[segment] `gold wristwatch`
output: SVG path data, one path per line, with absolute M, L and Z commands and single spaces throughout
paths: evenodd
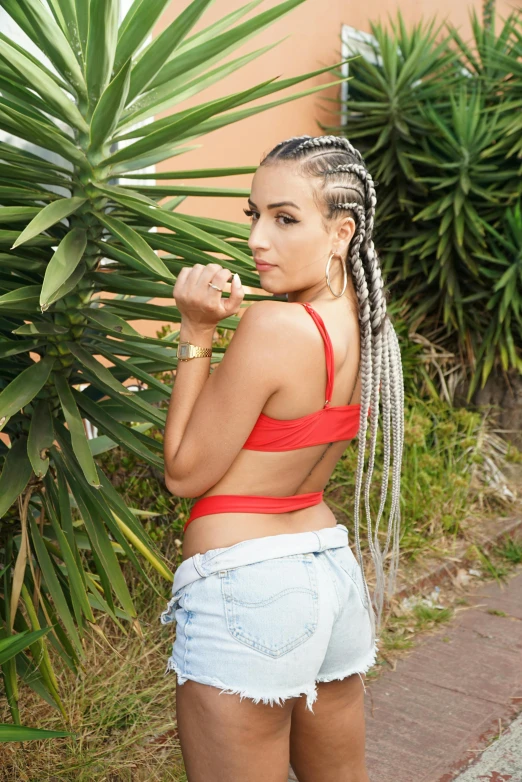
M 204 348 L 193 344 L 189 342 L 183 341 L 178 344 L 177 355 L 178 360 L 183 361 L 187 361 L 197 357 L 212 357 L 212 348 Z

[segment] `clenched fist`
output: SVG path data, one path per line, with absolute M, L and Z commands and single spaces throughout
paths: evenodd
M 179 273 L 173 290 L 176 306 L 182 315 L 182 319 L 206 328 L 214 327 L 221 320 L 238 312 L 244 296 L 244 290 L 238 275 L 216 263 L 196 264 L 192 267 L 183 267 Z M 222 292 L 231 276 L 233 277 L 230 287 L 230 295 L 228 299 L 222 297 Z M 215 286 L 211 288 L 210 283 Z

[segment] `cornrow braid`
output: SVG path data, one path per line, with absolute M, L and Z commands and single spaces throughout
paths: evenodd
M 366 214 L 362 207 L 356 210 L 350 204 L 349 208 L 357 215 L 356 229 L 348 250 L 348 260 L 359 304 L 359 319 L 361 339 L 361 362 L 360 366 L 361 382 L 361 410 L 367 410 L 373 403 L 371 396 L 373 371 L 372 352 L 371 311 L 367 279 L 360 251 L 366 233 Z M 354 525 L 357 556 L 363 575 L 368 605 L 370 607 L 370 599 L 364 570 L 364 566 L 360 542 L 360 524 L 359 509 L 364 463 L 365 450 L 359 444 L 355 487 Z M 359 443 L 366 441 L 367 417 L 361 415 L 359 431 Z M 368 541 L 371 554 L 376 564 L 378 555 L 375 549 L 371 534 L 371 520 L 368 529 Z M 372 610 L 370 614 L 372 629 L 372 643 L 376 637 L 375 617 Z
M 384 286 L 381 269 L 376 254 L 372 238 L 377 200 L 373 180 L 371 176 L 364 166 L 355 164 L 337 166 L 331 170 L 326 172 L 327 176 L 340 173 L 353 173 L 362 181 L 365 187 L 367 202 L 366 247 L 365 247 L 371 284 L 372 312 L 372 324 L 374 333 L 379 330 L 386 314 L 386 300 L 382 293 Z
M 348 202 L 346 203 L 340 203 L 334 204 L 334 208 L 341 209 L 346 209 L 355 212 L 359 220 L 359 223 L 363 221 L 366 222 L 366 214 L 364 208 L 359 204 L 355 202 Z M 364 236 L 361 238 L 364 239 Z
M 390 596 L 394 593 L 399 559 L 400 524 L 400 478 L 404 432 L 404 393 L 400 347 L 395 330 L 388 315 L 382 272 L 372 238 L 377 200 L 374 183 L 361 154 L 346 138 L 335 136 L 298 136 L 279 142 L 262 161 L 261 166 L 284 161 L 297 162 L 305 175 L 319 179 L 319 203 L 326 222 L 337 218 L 342 210 L 351 214 L 356 225 L 346 259 L 357 296 L 361 341 L 361 407 L 358 437 L 359 446 L 355 482 L 354 519 L 357 558 L 362 572 L 374 643 L 380 628 L 385 592 Z M 364 471 L 369 410 L 370 414 L 370 451 L 364 488 L 364 501 L 369 547 L 375 570 L 375 589 L 371 600 L 365 574 L 360 541 L 360 523 L 359 510 Z M 380 503 L 373 533 L 370 506 L 370 488 L 374 465 L 378 432 L 379 406 L 382 413 L 383 467 L 380 491 Z M 388 491 L 390 464 L 392 476 L 391 501 L 385 545 L 382 552 L 378 536 L 380 520 L 383 514 Z M 391 544 L 387 584 L 385 585 L 384 565 Z
M 352 154 L 362 165 L 364 162 L 361 153 L 352 146 L 346 138 L 330 135 L 331 136 L 310 137 L 298 146 L 292 150 L 294 156 L 300 153 L 304 150 L 328 147 L 333 148 L 343 149 Z
M 269 154 L 272 156 L 277 153 L 279 149 L 284 147 L 288 150 L 297 145 L 300 141 L 311 139 L 312 137 L 308 135 L 304 135 L 297 137 L 293 137 L 280 142 L 273 148 Z
M 365 248 L 366 270 L 369 281 L 372 318 L 372 332 L 374 336 L 372 343 L 372 363 L 375 373 L 371 388 L 370 410 L 378 410 L 383 354 L 383 341 L 382 328 L 386 315 L 386 301 L 383 295 L 384 284 L 380 267 L 371 237 L 373 231 L 376 202 L 375 190 L 372 177 L 365 167 L 357 164 L 338 165 L 326 174 L 328 176 L 342 173 L 355 174 L 365 185 L 368 217 L 366 235 L 367 239 Z M 370 503 L 370 491 L 375 459 L 376 446 L 378 434 L 378 416 L 370 416 L 370 454 L 364 488 L 364 502 L 370 550 L 375 563 L 376 582 L 375 589 L 376 603 L 378 616 L 377 621 L 380 623 L 385 591 L 384 580 L 384 561 L 388 551 L 389 533 L 383 553 L 381 551 L 378 536 L 379 523 L 382 512 L 383 500 L 383 492 L 381 486 L 381 503 L 375 526 L 374 536 L 372 544 L 372 527 Z M 398 564 L 394 561 L 397 550 L 395 545 L 389 572 L 394 575 Z M 356 506 L 358 507 L 360 492 L 359 486 L 356 486 Z M 393 520 L 395 507 L 392 500 L 391 520 Z

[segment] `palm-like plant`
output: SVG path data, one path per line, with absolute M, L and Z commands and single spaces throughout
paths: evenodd
M 515 157 L 520 151 L 520 118 L 522 29 L 520 18 L 512 13 L 497 34 L 493 23 L 484 28 L 475 12 L 471 18 L 473 41 L 467 44 L 453 27 L 448 27 L 448 37 L 439 43 L 432 23 L 425 28 L 420 25 L 407 32 L 401 17 L 389 30 L 373 25 L 376 64 L 358 58 L 351 63 L 350 99 L 347 104 L 347 127 L 342 129 L 352 141 L 355 137 L 378 181 L 377 239 L 386 271 L 404 305 L 403 315 L 410 329 L 442 333 L 441 342 L 461 358 L 468 378 L 466 393 L 469 402 L 479 385 L 483 386 L 496 362 L 506 371 L 522 372 L 522 319 L 519 312 L 522 294 L 517 245 L 512 226 L 517 224 L 519 211 L 505 212 L 516 205 L 522 192 L 519 163 Z M 499 259 L 496 255 L 495 237 L 502 233 L 507 218 L 512 236 Z
M 238 21 L 258 4 L 256 0 L 194 35 L 189 34 L 211 0 L 195 0 L 159 35 L 143 45 L 169 0 L 135 0 L 120 25 L 118 0 L 0 0 L 0 5 L 39 49 L 40 56 L 31 55 L 0 33 L 0 129 L 16 139 L 0 141 L 0 424 L 11 445 L 0 442 L 0 547 L 3 572 L 0 605 L 1 632 L 4 637 L 51 627 L 47 638 L 74 671 L 83 662 L 82 634 L 100 610 L 120 622 L 137 624 L 136 612 L 117 557 L 120 552 L 148 579 L 139 559 L 143 555 L 169 581 L 173 575 L 136 518 L 95 462 L 94 456 L 117 443 L 162 470 L 162 444 L 146 431 L 164 425 L 171 388 L 156 375 L 177 368 L 171 337 L 144 338 L 127 322 L 134 318 L 178 322 L 177 307 L 153 305 L 152 297 L 171 297 L 177 272 L 183 265 L 216 261 L 216 252 L 250 286 L 257 282 L 247 245 L 248 226 L 175 213 L 186 195 L 245 196 L 247 191 L 172 184 L 144 185 L 141 169 L 189 150 L 189 142 L 210 131 L 339 82 L 335 81 L 258 106 L 247 105 L 338 66 L 333 66 L 287 80 L 267 79 L 249 89 L 150 121 L 157 113 L 173 107 L 269 50 L 268 46 L 221 65 L 220 59 L 303 1 L 289 0 L 246 21 Z M 13 718 L 18 723 L 17 675 L 31 674 L 32 686 L 61 706 L 46 639 L 28 657 L 22 652 L 0 663 Z M 254 172 L 254 167 L 169 172 L 162 177 L 171 180 Z M 85 434 L 85 417 L 102 435 L 90 441 Z M 239 320 L 233 316 L 222 325 L 234 329 Z M 47 161 L 45 152 L 60 156 L 57 164 Z M 130 391 L 128 381 L 140 383 L 140 391 Z
M 465 331 L 466 311 L 459 303 L 466 304 L 471 282 L 479 278 L 478 252 L 485 248 L 484 229 L 478 213 L 485 208 L 498 207 L 505 209 L 516 195 L 512 170 L 499 171 L 502 155 L 486 161 L 483 154 L 494 146 L 498 129 L 498 112 L 489 113 L 479 89 L 470 94 L 464 85 L 458 93 L 450 93 L 451 113 L 447 119 L 440 115 L 436 106 L 426 105 L 423 112 L 437 130 L 428 141 L 423 142 L 423 152 L 410 152 L 409 158 L 417 164 L 417 180 L 428 186 L 424 207 L 414 215 L 413 221 L 422 225 L 423 230 L 416 237 L 405 243 L 404 249 L 416 252 L 420 259 L 430 259 L 430 266 L 426 281 L 428 285 L 436 279 L 441 289 L 444 303 L 444 322 L 451 324 L 455 330 Z M 426 312 L 426 302 L 422 302 L 420 312 Z M 500 182 L 504 188 L 497 188 Z
M 0 664 L 5 665 L 17 655 L 21 653 L 25 648 L 30 647 L 37 653 L 42 649 L 42 637 L 46 635 L 50 628 L 46 628 L 33 632 L 21 632 L 14 636 L 0 638 Z M 0 742 L 39 740 L 47 738 L 53 738 L 71 735 L 67 732 L 29 728 L 21 725 L 4 724 L 0 724 Z
M 490 49 L 490 58 L 493 66 L 497 67 L 503 74 L 501 85 L 497 97 L 499 107 L 502 112 L 502 133 L 499 140 L 511 165 L 516 165 L 515 155 L 520 159 L 522 155 L 522 118 L 520 110 L 522 103 L 522 26 L 521 17 L 519 16 L 516 24 L 511 22 L 510 48 L 496 46 Z M 517 173 L 519 177 L 522 172 L 522 167 L 519 167 Z M 509 18 L 506 25 L 510 22 Z
M 483 297 L 486 311 L 491 314 L 488 327 L 488 333 L 479 348 L 478 358 L 483 368 L 483 375 L 486 379 L 495 360 L 498 349 L 503 369 L 507 371 L 510 366 L 520 366 L 518 351 L 520 347 L 520 328 L 522 320 L 522 206 L 519 200 L 515 207 L 506 209 L 499 232 L 485 220 L 483 223 L 484 229 L 490 235 L 487 253 L 478 252 L 477 257 L 487 262 L 481 266 L 481 273 L 486 279 L 493 294 L 487 300 Z
M 442 25 L 436 27 L 435 22 L 420 23 L 408 29 L 399 11 L 396 23 L 391 19 L 389 28 L 379 23 L 370 23 L 375 63 L 361 56 L 350 62 L 349 97 L 345 105 L 348 116 L 348 132 L 350 140 L 358 145 L 379 184 L 379 210 L 380 222 L 396 215 L 399 210 L 412 214 L 415 207 L 415 193 L 422 195 L 427 189 L 416 182 L 415 171 L 407 153 L 418 148 L 419 139 L 431 134 L 432 125 L 421 112 L 420 106 L 431 100 L 444 100 L 441 84 L 441 79 L 448 88 L 458 75 L 449 67 L 455 56 L 449 51 L 446 39 L 439 40 Z
M 485 0 L 482 21 L 475 10 L 471 9 L 470 18 L 472 37 L 471 42 L 466 42 L 455 28 L 449 25 L 447 29 L 451 40 L 455 45 L 454 51 L 458 56 L 458 61 L 464 73 L 478 80 L 489 104 L 500 104 L 504 101 L 506 87 L 510 81 L 510 65 L 516 64 L 516 47 L 517 31 L 516 14 L 510 14 L 497 34 L 495 27 L 495 3 Z

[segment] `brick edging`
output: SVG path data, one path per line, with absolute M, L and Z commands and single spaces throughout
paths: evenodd
M 456 562 L 452 561 L 439 565 L 429 572 L 421 576 L 411 584 L 407 584 L 398 589 L 394 595 L 394 599 L 401 599 L 418 593 L 430 587 L 432 588 L 444 582 L 457 575 L 458 569 L 465 563 L 471 563 L 463 554 L 462 559 Z M 517 532 L 522 532 L 522 517 L 509 519 L 507 523 L 493 535 L 482 541 L 480 545 L 484 550 L 489 551 L 507 534 L 513 539 Z

